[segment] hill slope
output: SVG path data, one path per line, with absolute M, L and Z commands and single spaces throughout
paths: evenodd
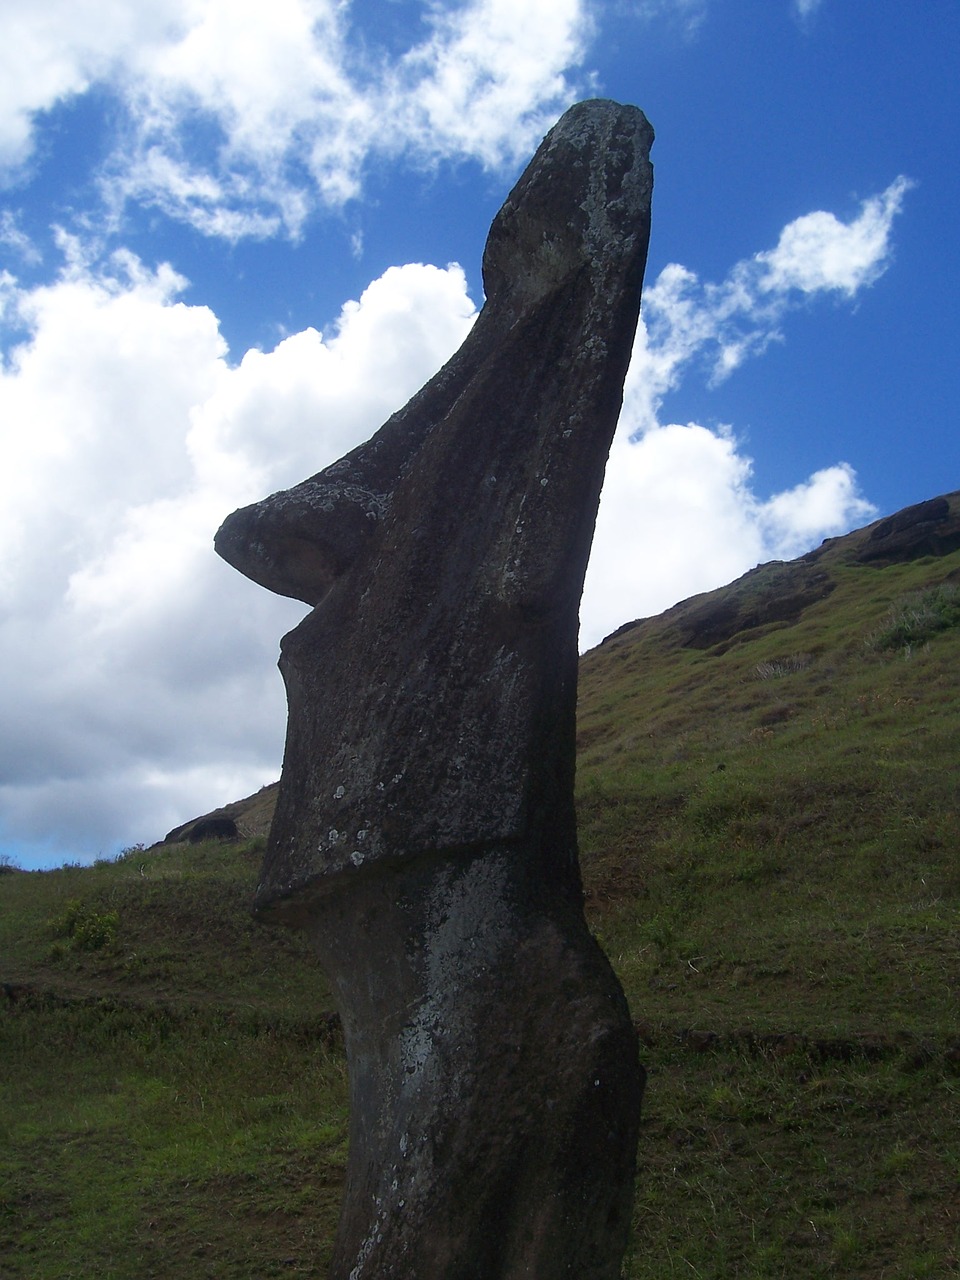
M 960 742 L 960 494 L 951 494 L 829 543 L 795 562 L 763 565 L 731 585 L 622 630 L 582 659 L 578 786 L 587 885 L 602 908 L 602 932 L 621 954 L 628 990 L 638 1009 L 652 1001 L 660 1017 L 730 1028 L 745 1022 L 813 1030 L 957 1032 L 960 970 L 957 924 L 960 878 L 957 772 Z M 638 930 L 649 945 L 625 947 Z

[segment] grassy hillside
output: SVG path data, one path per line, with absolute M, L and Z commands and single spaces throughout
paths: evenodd
M 839 541 L 804 561 L 763 566 L 733 585 L 627 630 L 584 657 L 581 675 L 579 786 L 583 858 L 605 941 L 616 956 L 635 1010 L 674 1024 L 797 1030 L 813 1034 L 913 1034 L 943 1038 L 957 1035 L 960 974 L 956 910 L 960 894 L 960 552 L 879 566 L 858 561 L 863 534 Z
M 796 562 L 763 566 L 732 585 L 623 630 L 582 659 L 578 799 L 588 915 L 624 983 L 643 1039 L 648 1075 L 630 1277 L 941 1277 L 960 1274 L 960 844 L 957 772 L 960 761 L 960 501 L 952 494 L 943 506 L 862 530 Z M 89 868 L 0 876 L 0 1276 L 28 1279 L 323 1275 L 336 1215 L 346 1142 L 346 1077 L 325 981 L 297 935 L 257 927 L 247 915 L 264 841 L 161 846 Z M 264 795 L 230 808 L 243 832 L 263 821 Z

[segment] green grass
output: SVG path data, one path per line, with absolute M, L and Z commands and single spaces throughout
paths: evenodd
M 883 624 L 872 638 L 873 646 L 879 650 L 898 650 L 908 654 L 916 647 L 925 643 L 938 632 L 960 626 L 960 589 L 954 583 L 944 583 L 904 599 L 891 609 Z
M 631 1280 L 778 1277 L 938 1278 L 960 1274 L 960 843 L 960 629 L 956 607 L 960 554 L 879 567 L 857 563 L 857 534 L 800 563 L 766 566 L 729 587 L 631 628 L 582 659 L 578 802 L 588 916 L 620 975 L 642 1034 L 649 1076 L 641 1136 L 634 1237 L 623 1274 Z M 0 1041 L 0 1275 L 17 1279 L 320 1276 L 329 1258 L 346 1155 L 347 1111 L 344 1060 L 328 1016 L 332 1001 L 323 976 L 299 935 L 257 926 L 248 914 L 264 842 L 133 850 L 118 862 L 0 879 Z
M 6 1013 L 2 1025 L 3 1078 L 0 1086 L 0 1243 L 3 1276 L 34 1280 L 192 1276 L 228 1277 L 315 1274 L 329 1255 L 346 1153 L 347 1112 L 343 1056 L 309 1036 L 285 1034 L 211 1013 L 138 1009 L 103 1002 L 59 1005 L 27 997 Z
M 287 930 L 267 930 L 252 920 L 249 907 L 263 855 L 263 840 L 232 846 L 219 843 L 173 845 L 152 851 L 133 850 L 119 860 L 31 875 L 6 874 L 0 889 L 0 977 L 9 982 L 29 981 L 75 997 L 100 995 L 259 1012 L 262 1016 L 303 1018 L 311 1011 L 331 1009 L 328 986 L 302 936 Z M 85 934 L 105 932 L 110 935 L 97 946 L 86 945 Z
M 651 1078 L 641 1136 L 634 1251 L 624 1274 L 636 1280 L 694 1276 L 719 1280 L 729 1277 L 948 1276 L 960 1265 L 957 1249 L 958 1127 L 959 1080 L 934 1067 L 910 1068 L 902 1061 L 823 1061 L 802 1051 L 765 1054 L 720 1049 L 698 1053 L 675 1046 L 647 1051 Z
M 722 1031 L 742 1024 L 809 1032 L 904 1032 L 946 1038 L 957 1035 L 960 1000 L 960 808 L 955 780 L 960 747 L 960 629 L 943 628 L 906 654 L 874 645 L 878 622 L 927 575 L 960 570 L 957 554 L 936 562 L 886 568 L 836 566 L 834 592 L 806 609 L 800 621 L 716 651 L 676 646 L 668 614 L 587 655 L 583 662 L 579 805 L 584 872 L 602 940 L 619 965 L 633 1008 L 682 1025 L 702 1023 Z

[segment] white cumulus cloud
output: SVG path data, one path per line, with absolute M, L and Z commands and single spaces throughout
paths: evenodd
M 856 216 L 845 222 L 827 211 L 816 211 L 793 220 L 782 230 L 776 247 L 738 262 L 720 283 L 704 282 L 685 266 L 670 263 L 644 291 L 643 319 L 634 353 L 634 374 L 631 392 L 636 402 L 631 413 L 637 429 L 656 421 L 655 403 L 676 385 L 681 370 L 694 356 L 706 363 L 715 384 L 730 375 L 745 359 L 758 354 L 781 337 L 780 324 L 788 312 L 818 294 L 835 294 L 850 299 L 885 272 L 891 260 L 893 224 L 912 182 L 900 175 L 881 193 L 863 201 Z
M 131 0 L 34 0 L 29 4 L 4 4 L 0 20 L 0 169 L 15 167 L 28 160 L 33 149 L 37 114 L 86 91 L 94 84 L 108 82 L 122 75 L 124 67 L 136 58 L 136 49 L 175 39 L 189 21 L 190 0 L 153 0 L 149 3 L 136 3 Z
M 317 203 L 336 208 L 359 193 L 370 160 L 405 155 L 419 165 L 444 159 L 473 159 L 489 167 L 514 162 L 529 153 L 584 82 L 579 72 L 592 28 L 586 0 L 484 0 L 426 5 L 405 49 L 397 51 L 355 38 L 350 3 L 336 0 L 163 0 L 34 0 L 3 16 L 0 49 L 0 167 L 14 172 L 30 158 L 38 115 L 95 87 L 111 95 L 119 138 L 103 175 L 103 189 L 118 215 L 128 199 L 151 205 L 207 234 L 232 239 L 298 234 Z
M 461 269 L 413 265 L 389 270 L 344 310 L 328 335 L 310 329 L 291 336 L 270 353 L 252 351 L 233 367 L 210 309 L 178 300 L 184 281 L 167 266 L 153 271 L 123 254 L 101 273 L 70 263 L 56 283 L 26 291 L 7 281 L 8 305 L 28 337 L 11 351 L 0 372 L 0 681 L 6 731 L 0 738 L 0 839 L 25 848 L 40 831 L 60 849 L 90 855 L 161 834 L 191 810 L 230 800 L 274 778 L 278 768 L 284 721 L 283 692 L 274 666 L 279 638 L 304 610 L 259 590 L 218 560 L 211 549 L 214 531 L 231 510 L 317 470 L 369 435 L 427 379 L 460 344 L 475 316 Z
M 755 263 L 758 270 L 755 286 L 762 294 L 781 296 L 795 290 L 805 293 L 836 291 L 851 297 L 865 285 L 872 283 L 887 266 L 891 249 L 891 226 L 912 183 L 901 174 L 884 192 L 863 202 L 858 217 L 845 224 L 828 212 L 818 211 L 797 219 L 785 228 L 774 250 L 756 255 Z

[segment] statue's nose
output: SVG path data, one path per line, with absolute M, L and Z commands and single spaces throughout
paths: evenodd
M 315 606 L 351 564 L 383 513 L 385 497 L 352 485 L 322 475 L 235 512 L 224 521 L 215 538 L 215 550 L 228 563 L 255 582 L 276 593 Z

